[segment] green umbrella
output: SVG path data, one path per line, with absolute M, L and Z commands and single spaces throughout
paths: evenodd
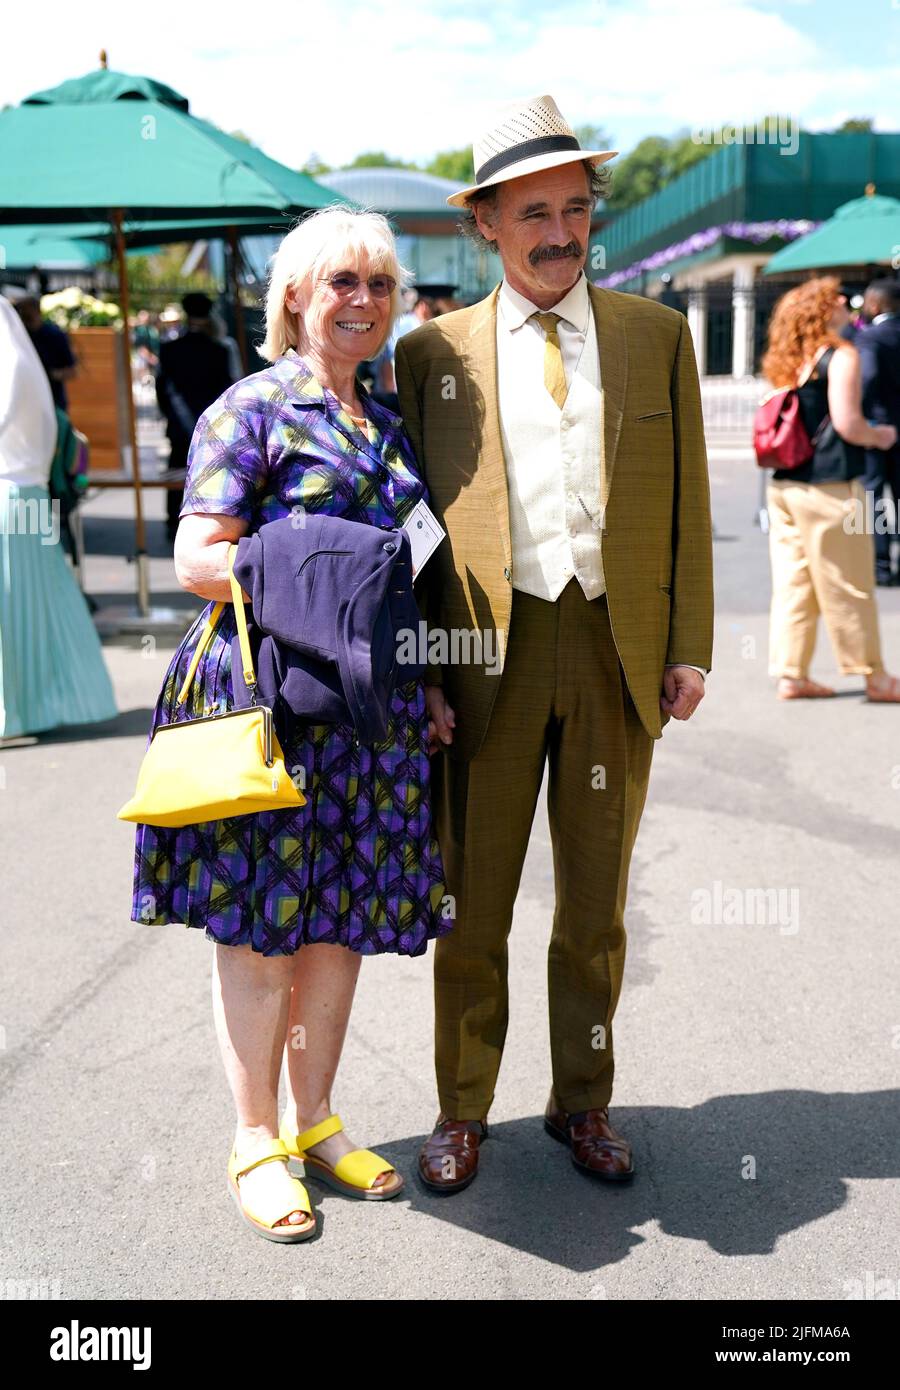
M 872 194 L 846 203 L 837 209 L 832 217 L 813 231 L 780 250 L 765 265 L 765 274 L 826 267 L 862 266 L 870 264 L 893 264 L 900 255 L 900 199 Z
M 344 200 L 306 175 L 287 168 L 252 146 L 191 115 L 185 98 L 154 80 L 102 69 L 27 98 L 20 106 L 0 112 L 0 211 L 6 221 L 14 211 L 19 222 L 71 221 L 75 212 L 89 219 L 105 218 L 111 208 L 125 209 L 133 220 L 200 219 L 214 212 L 221 226 L 227 217 L 257 217 L 270 212 L 295 214 Z
M 106 240 L 110 229 L 103 224 L 94 224 L 93 228 L 77 224 L 36 225 L 24 224 L 0 228 L 0 269 L 27 271 L 35 269 L 78 271 L 90 270 L 109 259 L 110 252 Z
M 194 223 L 200 236 L 199 226 L 226 228 L 235 266 L 239 219 L 282 219 L 347 199 L 264 155 L 260 150 L 191 115 L 186 97 L 152 79 L 109 71 L 101 53 L 101 69 L 29 97 L 20 106 L 0 112 L 0 227 L 24 223 L 102 221 L 113 228 L 123 316 L 128 324 L 129 300 L 125 257 L 127 223 Z M 135 496 L 138 603 L 141 614 L 148 612 L 147 566 L 134 407 L 131 392 L 127 392 Z M 126 382 L 131 381 L 128 333 L 122 333 L 122 348 Z M 239 302 L 236 297 L 238 339 L 246 365 L 246 351 Z
M 45 268 L 52 269 L 88 269 L 115 257 L 115 232 L 109 222 L 88 222 L 21 224 L 6 224 L 0 212 L 0 268 L 19 269 Z M 179 219 L 163 222 L 123 220 L 123 232 L 128 252 L 154 250 L 171 243 L 225 238 L 234 230 L 240 237 L 284 235 L 294 223 L 293 216 L 274 214 L 265 217 Z

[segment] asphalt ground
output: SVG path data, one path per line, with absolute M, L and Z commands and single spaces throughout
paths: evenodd
M 390 1204 L 355 1203 L 310 1182 L 322 1234 L 295 1248 L 262 1241 L 241 1223 L 225 1189 L 233 1116 L 215 1043 L 209 1002 L 211 945 L 198 931 L 129 922 L 133 833 L 114 813 L 132 791 L 152 708 L 175 639 L 106 644 L 121 713 L 113 723 L 26 739 L 0 749 L 2 967 L 0 1124 L 4 1138 L 1 1292 L 43 1287 L 62 1299 L 846 1299 L 873 1280 L 900 1281 L 897 1242 L 900 1154 L 897 864 L 900 796 L 900 709 L 865 704 L 859 679 L 840 678 L 823 634 L 812 673 L 838 685 L 835 701 L 777 704 L 765 666 L 769 579 L 765 539 L 754 525 L 758 473 L 746 451 L 711 450 L 716 537 L 717 645 L 705 703 L 689 724 L 670 724 L 658 746 L 630 883 L 626 980 L 616 1019 L 617 1077 L 611 1119 L 634 1143 L 637 1178 L 615 1189 L 584 1178 L 540 1126 L 549 1085 L 545 958 L 553 906 L 553 875 L 545 806 L 537 814 L 510 941 L 511 1024 L 491 1125 L 476 1184 L 452 1199 L 429 1195 L 415 1180 L 415 1153 L 435 1117 L 430 959 L 365 959 L 334 1100 L 355 1140 L 383 1152 L 408 1178 L 404 1193 Z M 129 534 L 128 494 L 104 493 L 86 505 L 87 586 L 103 607 L 132 593 L 134 570 L 119 558 Z M 178 590 L 162 534 L 162 494 L 149 496 L 152 584 L 157 601 L 193 606 Z M 887 665 L 900 672 L 900 591 L 878 591 Z M 766 890 L 770 916 L 745 922 Z

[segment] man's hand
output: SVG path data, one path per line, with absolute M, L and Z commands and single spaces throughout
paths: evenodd
M 685 720 L 689 718 L 705 696 L 705 685 L 703 676 L 696 670 L 691 667 L 682 665 L 670 665 L 665 667 L 663 678 L 663 694 L 660 699 L 660 706 L 663 711 L 678 720 Z
M 455 725 L 455 714 L 447 702 L 440 686 L 425 685 L 426 708 L 429 716 L 428 731 L 429 742 L 428 747 L 429 756 L 434 754 L 442 744 L 447 745 L 451 744 Z

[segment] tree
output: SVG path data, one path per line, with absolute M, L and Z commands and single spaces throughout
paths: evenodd
M 447 179 L 459 184 L 468 185 L 473 184 L 475 176 L 471 146 L 460 149 L 445 151 L 436 154 L 424 167 L 424 172 Z
M 833 133 L 861 133 L 872 132 L 874 123 L 873 118 L 858 118 L 847 118 Z
M 314 177 L 323 174 L 329 173 L 333 171 L 333 167 L 322 160 L 316 152 L 311 152 L 300 171 Z
M 589 123 L 574 127 L 574 132 L 582 148 L 600 150 L 609 149 L 613 143 L 610 136 L 600 127 Z
M 632 206 L 662 188 L 672 177 L 670 142 L 663 136 L 649 136 L 641 140 L 635 148 L 614 166 L 611 194 L 608 201 L 611 208 L 620 211 Z
M 387 167 L 411 169 L 415 169 L 417 165 L 389 156 L 383 151 L 369 151 L 358 154 L 351 163 L 343 166 L 345 168 Z

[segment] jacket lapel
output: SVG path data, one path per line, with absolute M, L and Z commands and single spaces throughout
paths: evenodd
M 507 480 L 500 425 L 497 374 L 496 325 L 498 286 L 487 298 L 473 308 L 468 340 L 461 344 L 468 378 L 467 393 L 480 474 L 486 484 L 495 509 L 507 567 L 512 563 Z
M 613 295 L 590 284 L 589 289 L 599 350 L 602 412 L 601 469 L 601 496 L 602 514 L 605 518 L 610 493 L 616 456 L 624 414 L 628 372 L 627 339 L 624 324 Z

